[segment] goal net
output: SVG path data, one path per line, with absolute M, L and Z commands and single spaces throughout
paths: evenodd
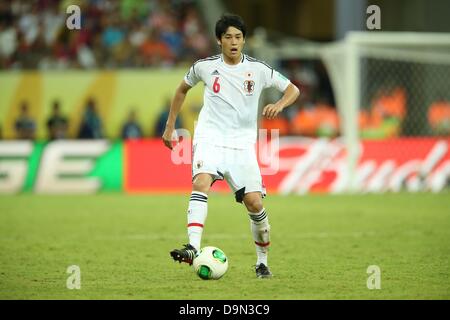
M 339 112 L 342 132 L 348 154 L 348 168 L 351 173 L 347 190 L 382 191 L 397 191 L 405 188 L 410 191 L 433 190 L 440 190 L 447 184 L 450 173 L 450 162 L 444 160 L 448 154 L 450 131 L 450 34 L 376 32 L 350 32 L 343 41 L 324 47 L 320 51 L 320 55 L 329 73 Z M 385 141 L 382 152 L 390 157 L 391 161 L 372 165 L 360 166 L 362 153 L 361 141 L 375 142 L 381 140 Z M 429 137 L 439 137 L 434 146 L 424 146 L 430 143 Z M 402 159 L 411 159 L 417 157 L 421 159 L 405 163 Z
M 257 38 L 254 54 L 283 70 L 290 79 L 297 78 L 302 92 L 301 99 L 289 109 L 295 114 L 287 117 L 291 127 L 298 130 L 292 130 L 287 133 L 301 143 L 303 137 L 311 138 L 312 143 L 322 137 L 326 139 L 325 154 L 320 153 L 319 160 L 304 164 L 307 172 L 298 181 L 307 181 L 309 176 L 313 175 L 304 192 L 314 189 L 314 184 L 329 192 L 377 192 L 406 190 L 411 191 L 438 191 L 448 188 L 450 180 L 450 34 L 433 33 L 384 32 L 349 32 L 343 40 L 332 43 L 318 43 L 302 39 L 282 38 L 275 44 Z M 319 97 L 327 97 L 330 90 L 333 96 L 327 101 L 339 122 L 334 131 L 317 130 L 317 123 L 328 125 L 327 115 L 323 116 L 311 92 L 319 92 Z M 322 75 L 325 68 L 331 89 L 320 92 L 324 87 L 316 85 L 325 77 L 320 76 L 318 80 L 308 75 Z M 296 192 L 297 186 L 282 192 Z M 313 147 L 307 147 L 307 151 L 315 152 Z M 333 156 L 327 151 L 337 149 Z M 308 159 L 309 153 L 299 161 Z M 300 66 L 301 72 L 295 72 Z M 276 100 L 275 96 L 268 100 Z

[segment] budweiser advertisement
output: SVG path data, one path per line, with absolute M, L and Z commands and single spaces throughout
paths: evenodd
M 191 162 L 192 156 L 190 139 L 184 139 L 171 151 L 165 147 L 160 139 L 125 141 L 96 140 L 84 141 L 76 140 L 45 142 L 17 141 L 0 141 L 0 194 L 10 194 L 22 192 L 47 193 L 87 193 L 123 191 L 129 193 L 185 193 L 191 191 Z M 360 192 L 389 192 L 407 191 L 412 192 L 427 191 L 438 192 L 448 187 L 450 179 L 450 139 L 419 138 L 361 142 L 353 164 L 349 160 L 345 146 L 340 140 L 312 139 L 297 137 L 283 137 L 278 139 L 261 140 L 256 148 L 265 187 L 270 193 L 290 194 Z M 220 192 L 229 190 L 226 182 L 221 181 L 213 184 L 213 190 Z M 240 159 L 228 159 L 234 161 Z
M 425 191 L 439 192 L 448 186 L 450 175 L 450 139 L 420 138 L 411 138 L 375 141 L 362 141 L 359 146 L 358 159 L 353 166 L 348 160 L 346 148 L 341 140 L 314 139 L 298 137 L 283 137 L 270 141 L 258 143 L 257 152 L 265 186 L 269 192 L 284 194 L 303 194 L 311 192 L 331 193 L 354 192 L 380 192 L 391 191 L 396 192 L 404 190 L 412 192 Z M 187 139 L 172 151 L 164 147 L 160 140 L 144 140 L 125 143 L 124 151 L 124 189 L 129 193 L 152 192 L 189 192 L 191 187 L 191 143 Z M 212 189 L 216 191 L 228 191 L 226 182 L 216 182 Z

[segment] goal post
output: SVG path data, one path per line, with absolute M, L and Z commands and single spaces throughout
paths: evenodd
M 331 161 L 336 178 L 330 188 L 330 192 L 365 192 L 441 190 L 449 186 L 450 175 L 450 33 L 430 33 L 370 31 L 362 32 L 349 32 L 341 41 L 324 43 L 280 36 L 276 42 L 269 41 L 263 32 L 258 32 L 249 44 L 252 51 L 258 58 L 265 60 L 276 67 L 294 61 L 307 62 L 318 62 L 325 67 L 332 89 L 335 110 L 339 119 L 339 139 L 331 139 L 330 143 L 337 142 L 343 149 L 345 156 Z M 297 103 L 292 110 L 306 109 L 304 105 Z M 280 96 L 276 91 L 270 100 Z M 292 70 L 288 67 L 284 70 L 289 74 Z M 298 78 L 298 82 L 301 87 L 303 82 Z M 322 166 L 323 170 L 331 168 Z
M 342 136 L 347 149 L 347 159 L 349 178 L 347 191 L 358 191 L 361 187 L 358 183 L 356 167 L 360 154 L 360 139 L 392 139 L 406 137 L 450 136 L 450 119 L 446 119 L 444 114 L 441 119 L 432 119 L 433 106 L 450 101 L 450 35 L 437 33 L 385 32 L 350 32 L 342 41 L 324 46 L 320 50 L 320 56 L 328 71 L 339 111 Z M 423 181 L 415 184 L 417 190 L 426 189 Z M 392 148 L 397 147 L 393 143 Z

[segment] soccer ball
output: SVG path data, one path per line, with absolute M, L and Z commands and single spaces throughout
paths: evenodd
M 193 265 L 195 271 L 198 276 L 202 279 L 207 280 L 211 279 L 215 280 L 219 279 L 226 273 L 228 266 L 228 259 L 224 252 L 220 249 L 212 246 L 208 246 L 201 249 L 198 255 L 194 258 Z

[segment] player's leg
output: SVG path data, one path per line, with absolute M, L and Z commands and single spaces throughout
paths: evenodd
M 261 192 L 249 192 L 244 195 L 243 202 L 247 208 L 250 220 L 251 230 L 255 245 L 257 257 L 256 268 L 256 273 L 258 277 L 263 278 L 271 277 L 272 275 L 268 267 L 268 251 L 270 244 L 270 226 L 267 213 L 263 205 Z
M 205 173 L 198 173 L 193 180 L 193 186 L 187 213 L 187 225 L 189 242 L 197 251 L 200 249 L 201 239 L 205 222 L 207 217 L 208 207 L 207 200 L 208 202 L 208 192 L 215 178 L 211 174 Z
M 265 189 L 262 183 L 262 179 L 259 168 L 254 149 L 243 150 L 235 151 L 235 158 L 239 160 L 229 167 L 225 177 L 230 187 L 235 193 L 236 201 L 245 205 L 249 216 L 251 229 L 256 249 L 257 260 L 256 267 L 256 275 L 261 278 L 266 278 L 271 276 L 268 266 L 268 250 L 270 243 L 270 227 L 267 213 L 264 209 L 262 199 L 265 194 Z
M 187 228 L 189 243 L 182 248 L 173 250 L 170 254 L 175 261 L 185 262 L 191 265 L 196 254 L 200 250 L 201 239 L 208 210 L 207 202 L 209 189 L 215 180 L 223 178 L 217 170 L 217 161 L 215 157 L 216 153 L 211 145 L 205 144 L 197 144 L 194 148 L 195 151 L 193 157 L 192 172 L 193 176 L 192 185 L 192 191 L 187 212 Z
M 188 221 L 187 226 L 189 242 L 181 249 L 175 249 L 170 252 L 170 254 L 175 261 L 184 262 L 191 265 L 197 253 L 200 249 L 200 245 L 205 221 L 207 216 L 207 202 L 209 189 L 214 179 L 212 175 L 207 173 L 200 173 L 193 177 L 192 192 L 190 198 L 187 214 L 187 219 Z

